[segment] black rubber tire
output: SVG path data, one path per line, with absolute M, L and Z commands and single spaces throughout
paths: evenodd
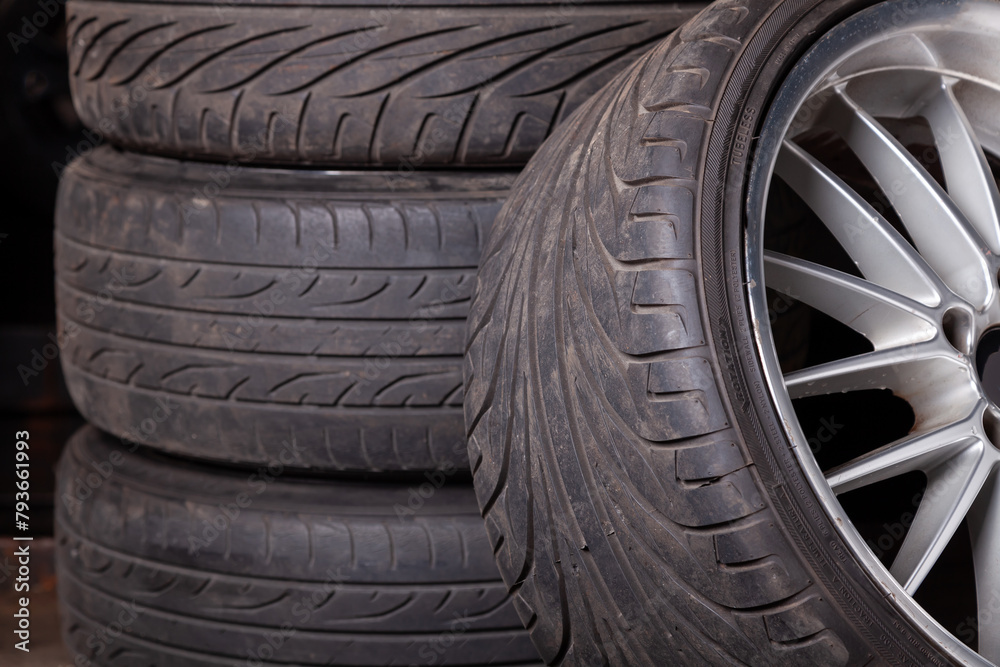
M 799 54 L 836 22 L 875 0 L 719 0 L 612 83 L 558 130 L 524 171 L 488 237 L 470 315 L 465 406 L 476 489 L 504 580 L 515 594 L 518 611 L 546 663 L 570 665 L 945 665 L 949 659 L 885 597 L 853 556 L 804 476 L 770 401 L 753 337 L 743 276 L 745 180 L 753 158 L 752 139 L 776 88 Z
M 324 0 L 309 7 L 255 0 L 200 3 L 73 0 L 68 3 L 71 86 L 77 111 L 96 136 L 130 149 L 171 156 L 291 164 L 424 167 L 448 165 L 522 166 L 558 123 L 646 49 L 692 16 L 700 4 L 562 2 L 554 0 L 520 1 L 515 12 L 504 2 L 467 2 L 443 8 L 408 2 L 359 3 L 354 0 Z
M 103 430 L 171 453 L 248 466 L 281 459 L 286 466 L 317 471 L 407 471 L 468 469 L 461 404 L 464 321 L 482 240 L 514 176 L 504 173 L 418 173 L 394 181 L 391 174 L 236 168 L 127 154 L 105 147 L 66 169 L 56 212 L 57 291 L 63 366 L 71 394 L 83 415 Z
M 71 651 L 99 665 L 178 667 L 258 664 L 262 661 L 296 665 L 483 664 L 538 664 L 537 654 L 519 621 L 497 572 L 470 485 L 452 483 L 444 473 L 429 474 L 421 485 L 291 479 L 279 466 L 247 474 L 197 466 L 129 449 L 92 427 L 82 428 L 71 440 L 58 466 L 57 561 L 64 634 Z

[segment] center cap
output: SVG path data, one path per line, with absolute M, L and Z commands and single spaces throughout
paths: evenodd
M 1000 328 L 995 328 L 986 332 L 980 339 L 976 352 L 976 366 L 982 386 L 989 400 L 995 405 L 1000 406 Z

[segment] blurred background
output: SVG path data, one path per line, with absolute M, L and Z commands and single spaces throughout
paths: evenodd
M 74 409 L 62 381 L 55 338 L 55 317 L 52 228 L 58 175 L 84 137 L 70 99 L 63 4 L 57 0 L 0 0 L 0 153 L 0 280 L 4 286 L 0 319 L 0 431 L 5 439 L 0 451 L 11 453 L 15 431 L 30 431 L 31 472 L 30 531 L 34 538 L 31 548 L 31 601 L 32 629 L 30 654 L 14 649 L 15 636 L 8 630 L 16 602 L 13 583 L 16 575 L 13 534 L 15 478 L 13 465 L 0 465 L 0 619 L 0 664 L 11 667 L 71 665 L 70 656 L 61 645 L 56 607 L 52 540 L 54 465 L 66 440 L 84 422 Z

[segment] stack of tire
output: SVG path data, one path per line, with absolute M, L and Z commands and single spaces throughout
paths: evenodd
M 92 425 L 75 435 L 60 464 L 57 528 L 64 635 L 79 664 L 186 666 L 279 663 L 295 665 L 528 664 L 540 660 L 496 566 L 471 480 L 463 416 L 462 359 L 468 306 L 484 239 L 518 171 L 562 119 L 700 7 L 649 2 L 416 0 L 406 2 L 242 0 L 212 3 L 70 0 L 67 20 L 73 100 L 92 142 L 63 174 L 56 215 L 57 291 L 63 367 L 74 402 Z

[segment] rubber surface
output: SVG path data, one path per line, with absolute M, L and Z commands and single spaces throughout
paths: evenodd
M 99 665 L 156 665 L 160 667 L 259 664 L 263 661 L 302 665 L 479 664 L 537 664 L 537 656 L 500 582 L 470 486 L 451 483 L 443 472 L 414 486 L 293 479 L 278 466 L 249 473 L 220 471 L 138 453 L 91 427 L 84 427 L 73 437 L 58 467 L 57 560 L 64 635 L 72 651 Z
M 505 3 L 475 2 L 459 7 L 430 7 L 404 2 L 359 6 L 355 2 L 324 1 L 313 7 L 239 1 L 198 4 L 73 0 L 67 6 L 71 84 L 78 115 L 99 136 L 126 148 L 164 155 L 290 164 L 401 166 L 406 169 L 453 165 L 522 166 L 559 122 L 650 46 L 692 16 L 699 4 L 518 2 L 515 12 Z
M 741 279 L 743 188 L 752 134 L 785 67 L 841 15 L 870 3 L 847 0 L 768 2 L 718 1 L 628 70 L 563 125 L 528 165 L 490 232 L 469 317 L 465 408 L 475 486 L 503 578 L 545 662 L 555 665 L 942 665 L 948 662 L 882 595 L 848 552 L 799 470 L 762 387 Z
M 352 174 L 231 167 L 147 157 L 102 148 L 66 169 L 57 206 L 57 291 L 63 364 L 70 392 L 84 416 L 112 434 L 177 454 L 239 464 L 269 463 L 281 456 L 284 465 L 317 471 L 407 471 L 468 469 L 461 406 L 463 328 L 481 243 L 513 177 L 504 173 L 394 175 L 374 172 Z

